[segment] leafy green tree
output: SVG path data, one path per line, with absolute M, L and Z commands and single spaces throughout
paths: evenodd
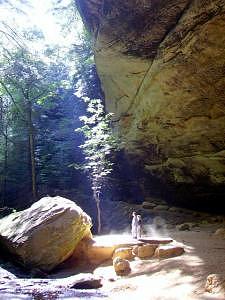
M 86 98 L 87 106 L 87 115 L 80 117 L 81 121 L 83 122 L 83 126 L 75 131 L 82 132 L 85 138 L 85 142 L 80 146 L 82 149 L 85 156 L 85 162 L 81 168 L 88 174 L 90 180 L 93 193 L 93 197 L 96 204 L 97 212 L 98 229 L 98 233 L 102 232 L 101 231 L 101 210 L 100 206 L 101 194 L 102 189 L 106 183 L 108 176 L 112 170 L 113 163 L 111 158 L 114 151 L 118 150 L 119 145 L 118 141 L 112 133 L 112 129 L 110 125 L 112 114 L 105 114 L 104 107 L 100 99 L 91 99 Z M 81 167 L 79 166 L 75 165 L 75 167 Z
M 41 160 L 38 156 L 38 151 L 36 143 L 38 142 L 40 116 L 45 114 L 44 111 L 49 109 L 49 104 L 53 104 L 55 100 L 61 97 L 59 94 L 59 88 L 63 90 L 68 89 L 70 77 L 68 66 L 63 63 L 61 59 L 58 61 L 52 60 L 51 54 L 55 56 L 56 49 L 52 52 L 50 48 L 46 49 L 46 59 L 49 63 L 45 62 L 37 56 L 30 52 L 21 38 L 16 32 L 7 26 L 4 26 L 4 30 L 1 34 L 7 41 L 3 43 L 0 53 L 0 71 L 1 75 L 0 82 L 0 96 L 4 99 L 4 103 L 8 102 L 8 113 L 15 121 L 11 124 L 10 133 L 14 142 L 13 149 L 19 156 L 18 147 L 22 148 L 22 144 L 28 146 L 29 154 L 20 161 L 29 166 L 30 177 L 24 169 L 24 177 L 32 178 L 31 182 L 32 188 L 33 199 L 37 198 L 37 164 L 40 165 Z M 31 30 L 24 34 L 30 39 L 36 36 L 41 39 L 40 32 Z M 2 108 L 2 116 L 6 115 Z M 3 154 L 4 150 L 3 144 L 1 148 Z M 4 135 L 3 139 L 5 144 L 6 137 Z M 4 170 L 3 177 L 6 178 Z M 7 44 L 9 39 L 11 43 Z M 4 121 L 4 126 L 7 124 Z M 3 135 L 4 130 L 1 130 Z M 14 155 L 15 159 L 18 156 Z M 14 168 L 11 165 L 11 170 Z M 18 172 L 15 169 L 15 174 Z
M 67 167 L 74 161 L 78 163 L 83 162 L 85 156 L 87 162 L 88 151 L 91 152 L 91 148 L 86 146 L 82 134 L 75 136 L 74 129 L 82 126 L 79 116 L 86 114 L 85 107 L 89 110 L 87 118 L 82 120 L 86 129 L 99 131 L 98 136 L 107 143 L 107 134 L 110 136 L 110 129 L 107 133 L 106 124 L 110 125 L 110 115 L 104 116 L 103 100 L 94 100 L 98 103 L 87 104 L 82 101 L 81 97 L 87 97 L 91 99 L 104 99 L 93 58 L 92 43 L 90 35 L 84 30 L 70 50 L 56 46 L 47 48 L 42 54 L 43 59 L 31 53 L 28 49 L 32 42 L 44 38 L 38 28 L 24 30 L 19 34 L 7 24 L 3 24 L 3 28 L 0 32 L 4 37 L 0 42 L 0 71 L 1 75 L 0 84 L 0 94 L 2 101 L 1 109 L 2 123 L 0 130 L 0 165 L 1 187 L 5 192 L 1 193 L 3 200 L 6 196 L 13 198 L 12 191 L 16 199 L 29 197 L 31 189 L 33 190 L 33 199 L 37 197 L 38 192 L 42 194 L 51 193 L 49 189 L 71 189 L 78 186 L 80 180 L 76 180 L 79 173 L 72 168 Z M 100 227 L 101 216 L 100 205 L 101 187 L 105 183 L 112 166 L 106 162 L 111 156 L 113 145 L 107 152 L 107 147 L 99 144 L 97 148 L 101 149 L 102 154 L 95 158 L 96 166 L 91 169 L 87 167 L 86 171 L 92 170 L 91 184 L 93 188 L 94 197 L 98 200 L 99 213 L 98 215 Z M 91 123 L 93 119 L 91 106 L 96 106 L 97 111 L 96 118 L 96 123 Z M 64 14 L 76 13 L 73 9 L 71 0 L 68 8 L 64 10 Z M 98 159 L 105 162 L 103 167 L 97 166 Z M 78 145 L 84 144 L 84 156 Z M 73 88 L 71 88 L 71 75 L 73 75 Z M 97 133 L 93 133 L 93 142 L 95 135 L 97 140 Z M 99 179 L 97 174 L 98 170 L 101 175 Z M 74 17 L 69 20 L 72 24 Z M 14 1 L 6 1 L 10 4 Z M 105 150 L 105 157 L 102 155 Z M 57 0 L 58 4 L 63 4 Z M 105 120 L 105 129 L 103 124 Z
M 49 81 L 49 74 L 46 65 L 41 61 L 32 56 L 27 50 L 22 48 L 10 52 L 10 58 L 8 53 L 4 55 L 4 59 L 1 63 L 1 72 L 3 75 L 0 80 L 0 84 L 4 92 L 4 95 L 8 97 L 12 103 L 12 105 L 24 123 L 27 130 L 30 161 L 30 170 L 32 181 L 32 190 L 33 200 L 37 199 L 36 169 L 35 144 L 35 128 L 34 123 L 35 105 L 40 104 L 48 97 L 49 97 L 55 88 L 55 85 Z

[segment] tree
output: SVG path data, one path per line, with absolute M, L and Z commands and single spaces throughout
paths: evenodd
M 106 183 L 109 174 L 111 173 L 113 164 L 112 159 L 112 155 L 114 151 L 118 150 L 119 143 L 115 136 L 113 135 L 111 126 L 110 125 L 112 114 L 105 114 L 103 105 L 101 99 L 91 99 L 86 98 L 85 100 L 87 103 L 87 115 L 80 117 L 80 119 L 83 123 L 82 127 L 76 130 L 83 133 L 85 139 L 85 143 L 80 146 L 82 149 L 85 156 L 85 163 L 81 167 L 88 175 L 90 180 L 93 193 L 93 197 L 96 204 L 97 212 L 98 229 L 97 230 L 99 234 L 101 231 L 101 210 L 100 206 L 101 192 L 103 187 Z M 80 167 L 81 166 L 73 165 L 76 167 Z
M 27 130 L 30 161 L 30 170 L 32 186 L 32 190 L 33 200 L 37 199 L 36 169 L 35 144 L 35 130 L 34 121 L 35 105 L 42 102 L 45 98 L 50 96 L 53 90 L 54 85 L 50 83 L 48 79 L 49 75 L 45 64 L 31 55 L 27 50 L 22 48 L 15 51 L 10 51 L 10 58 L 5 54 L 6 59 L 2 61 L 1 68 L 3 77 L 0 80 L 0 84 L 4 92 L 4 95 L 8 97 L 19 115 L 23 121 Z
M 34 201 L 39 191 L 41 195 L 53 192 L 58 189 L 73 189 L 84 184 L 84 177 L 78 178 L 81 173 L 67 166 L 73 162 L 82 163 L 84 158 L 78 145 L 84 143 L 84 137 L 80 135 L 75 137 L 74 129 L 82 126 L 78 116 L 85 114 L 86 103 L 81 100 L 83 96 L 93 99 L 104 99 L 93 58 L 90 35 L 84 30 L 76 41 L 76 45 L 71 45 L 70 52 L 68 48 L 56 45 L 43 49 L 42 54 L 38 56 L 28 49 L 34 41 L 44 38 L 38 28 L 20 29 L 20 33 L 11 26 L 7 24 L 8 20 L 0 23 L 0 37 L 1 35 L 0 48 L 0 95 L 3 100 L 1 112 L 3 121 L 0 130 L 0 175 L 2 184 L 0 193 L 3 198 L 7 197 L 13 199 L 10 193 L 14 192 L 14 198 L 18 203 L 25 194 L 28 200 L 32 188 Z M 64 8 L 63 2 L 56 0 L 60 7 L 64 10 L 64 14 L 76 14 L 72 0 L 68 7 Z M 101 194 L 96 186 L 94 194 Z M 89 124 L 90 128 L 95 128 L 94 124 Z M 90 186 L 85 186 L 86 190 L 90 191 Z M 60 12 L 60 20 L 64 19 Z M 9 4 L 14 1 L 4 1 Z M 72 26 L 65 26 L 65 28 L 72 28 Z M 93 183 L 97 184 L 97 181 L 93 179 Z M 76 18 L 72 17 L 71 22 Z
M 67 66 L 60 61 L 56 63 L 52 61 L 49 64 L 45 62 L 36 55 L 30 53 L 26 46 L 21 44 L 8 49 L 2 49 L 1 53 L 0 66 L 1 77 L 0 82 L 0 96 L 4 99 L 4 103 L 8 102 L 8 106 L 9 114 L 14 115 L 14 121 L 10 130 L 10 134 L 19 137 L 20 135 L 20 141 L 24 141 L 28 146 L 29 158 L 28 163 L 30 175 L 24 177 L 31 178 L 31 182 L 33 199 L 37 199 L 37 161 L 40 165 L 40 158 L 37 157 L 37 140 L 39 128 L 38 124 L 40 120 L 39 116 L 52 105 L 59 98 L 61 98 L 59 91 L 68 89 L 69 73 Z M 3 177 L 6 178 L 3 170 Z M 7 124 L 4 121 L 4 126 Z M 4 141 L 7 139 L 4 136 Z M 25 135 L 28 137 L 24 139 Z
M 8 167 L 8 157 L 9 137 L 9 131 L 10 115 L 8 109 L 8 101 L 2 97 L 0 95 L 0 142 L 4 146 L 0 148 L 0 161 L 2 155 L 2 159 L 4 162 L 2 168 L 3 168 L 2 173 L 3 174 L 0 178 L 0 190 L 2 190 L 1 205 L 4 206 L 5 195 L 7 188 Z

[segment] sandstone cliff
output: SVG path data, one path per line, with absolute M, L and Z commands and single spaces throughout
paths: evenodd
M 106 99 L 106 106 L 108 110 L 115 113 L 115 126 L 125 142 L 125 150 L 128 156 L 133 158 L 136 163 L 142 166 L 145 174 L 144 184 L 153 194 L 157 188 L 152 183 L 157 181 L 172 200 L 176 198 L 180 201 L 200 199 L 207 200 L 215 199 L 222 203 L 225 189 L 225 0 L 156 0 L 79 0 L 78 4 L 84 21 L 94 37 L 95 60 Z

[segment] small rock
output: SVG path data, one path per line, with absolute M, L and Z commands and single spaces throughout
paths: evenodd
M 174 225 L 170 224 L 167 224 L 166 226 L 166 230 L 167 229 L 169 230 L 174 229 Z
M 156 208 L 156 204 L 155 203 L 147 202 L 146 201 L 142 203 L 142 208 L 147 209 L 154 209 L 155 206 Z
M 180 224 L 176 226 L 176 229 L 180 231 L 189 231 L 190 229 L 190 224 L 186 223 L 182 223 L 184 224 Z
M 216 223 L 218 222 L 217 217 L 211 217 L 210 220 L 211 222 Z
M 216 217 L 211 217 L 210 220 L 211 222 L 220 223 L 224 222 L 224 217 L 222 216 L 214 216 Z
M 181 212 L 181 209 L 178 207 L 170 207 L 169 210 L 170 212 L 174 212 L 179 213 Z
M 159 198 L 151 197 L 146 197 L 145 200 L 145 202 L 149 202 L 154 203 L 157 205 L 162 205 L 166 204 L 166 201 Z
M 165 205 L 156 205 L 158 206 L 154 207 L 154 210 L 157 211 L 167 211 L 169 208 L 169 206 Z
M 225 228 L 219 228 L 219 230 L 218 228 L 214 234 L 216 236 L 225 237 Z
M 149 258 L 153 256 L 157 247 L 158 247 L 158 245 L 152 244 L 145 244 L 147 245 L 143 245 L 134 247 L 133 251 L 134 255 L 135 255 L 140 258 Z
M 89 277 L 91 278 L 84 278 L 84 279 L 79 281 L 74 284 L 75 285 L 70 286 L 70 288 L 79 289 L 96 289 L 102 287 L 102 283 L 101 278 L 96 277 L 92 275 L 92 276 Z
M 193 214 L 193 211 L 189 209 L 185 208 L 181 208 L 180 211 L 181 213 L 188 214 L 188 215 Z
M 197 223 L 188 223 L 192 229 L 193 228 L 199 227 L 199 224 Z
M 178 256 L 184 253 L 184 248 L 180 246 L 176 246 L 170 245 L 172 246 L 161 246 L 157 248 L 155 252 L 155 256 L 158 258 L 168 258 Z
M 225 292 L 225 280 L 224 276 L 217 274 L 210 274 L 207 278 L 205 287 L 205 291 L 211 293 L 216 293 Z
M 208 221 L 207 220 L 203 220 L 202 219 L 201 224 L 206 225 L 208 224 Z
M 125 248 L 120 248 L 116 249 L 113 255 L 113 259 L 115 259 L 117 257 L 124 259 L 130 260 L 134 258 L 134 255 L 132 251 L 133 250 L 132 247 L 123 247 Z
M 186 224 L 189 225 L 190 230 L 191 229 L 194 228 L 199 227 L 199 224 L 197 223 L 190 222 L 186 222 L 181 225 L 185 224 L 186 226 Z
M 121 276 L 128 275 L 131 271 L 130 264 L 128 260 L 117 257 L 113 260 L 113 266 L 116 273 L 116 274 Z

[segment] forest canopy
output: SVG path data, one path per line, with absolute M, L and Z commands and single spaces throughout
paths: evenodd
M 0 24 L 0 157 L 0 193 L 1 207 L 8 206 L 21 208 L 25 207 L 43 195 L 49 194 L 54 195 L 61 191 L 75 190 L 79 191 L 83 189 L 88 190 L 85 177 L 80 170 L 70 167 L 75 163 L 84 163 L 84 155 L 79 147 L 84 141 L 84 136 L 74 131 L 83 125 L 79 118 L 86 114 L 86 104 L 82 98 L 103 100 L 103 97 L 93 58 L 90 35 L 82 26 L 77 11 L 72 1 L 46 1 L 50 20 L 54 20 L 56 28 L 64 38 L 65 43 L 61 44 L 61 38 L 56 35 L 54 41 L 46 39 L 50 32 L 44 32 L 35 24 L 26 24 L 19 21 L 27 18 L 33 3 L 38 6 L 37 1 L 1 1 L 0 5 L 6 12 L 10 13 L 11 19 L 3 18 Z M 66 22 L 58 17 L 63 14 L 67 14 Z M 68 44 L 68 39 L 72 34 L 73 40 Z

